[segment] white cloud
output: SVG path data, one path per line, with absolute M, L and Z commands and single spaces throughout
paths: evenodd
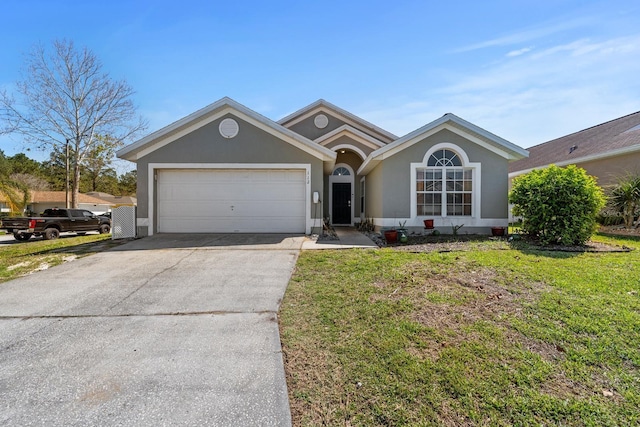
M 640 33 L 628 36 L 596 41 L 582 39 L 538 50 L 528 55 L 512 55 L 483 67 L 477 67 L 471 72 L 446 72 L 445 78 L 451 83 L 426 95 L 421 95 L 398 104 L 362 113 L 363 117 L 399 135 L 405 134 L 449 112 L 453 113 L 523 147 L 528 147 L 640 110 L 640 82 L 637 78 L 640 73 Z
M 517 50 L 514 50 L 507 53 L 506 56 L 509 57 L 514 57 L 522 55 L 531 51 L 534 48 L 528 47 Z
M 550 22 L 537 27 L 529 28 L 499 37 L 474 44 L 457 49 L 455 52 L 460 53 L 492 47 L 499 46 L 507 46 L 525 43 L 558 33 L 584 26 L 593 21 L 593 18 L 587 17 L 578 17 L 578 18 L 562 20 L 559 22 Z

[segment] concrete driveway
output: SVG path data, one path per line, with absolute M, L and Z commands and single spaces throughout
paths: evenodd
M 304 238 L 300 236 L 268 235 L 159 235 L 131 242 L 113 250 L 84 258 L 0 285 L 0 425 L 83 425 L 145 425 L 286 426 L 291 423 L 278 329 L 277 312 Z

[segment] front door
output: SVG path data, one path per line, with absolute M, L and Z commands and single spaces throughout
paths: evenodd
M 352 221 L 351 216 L 351 183 L 333 183 L 332 192 L 332 224 L 351 224 Z

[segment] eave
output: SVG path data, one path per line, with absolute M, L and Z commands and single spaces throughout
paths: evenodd
M 640 145 L 634 145 L 607 152 L 590 155 L 558 162 L 555 162 L 537 166 L 509 173 L 509 178 L 513 178 L 517 176 L 525 174 L 537 169 L 542 169 L 548 167 L 553 164 L 557 166 L 562 167 L 574 164 L 577 164 L 606 159 L 636 152 L 640 152 Z
M 337 154 L 331 150 L 319 145 L 308 139 L 286 128 L 233 100 L 225 97 L 123 148 L 116 153 L 117 157 L 134 162 L 154 151 L 228 114 L 234 115 L 240 119 L 249 123 L 274 136 L 283 140 L 317 158 L 325 162 L 325 170 L 333 168 Z
M 371 153 L 356 173 L 360 175 L 366 175 L 382 161 L 415 144 L 445 129 L 457 134 L 501 156 L 510 161 L 528 157 L 528 151 L 475 125 L 450 113 L 448 113 L 438 119 Z

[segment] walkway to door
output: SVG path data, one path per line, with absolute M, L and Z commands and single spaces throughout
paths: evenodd
M 374 249 L 378 247 L 372 240 L 352 227 L 336 227 L 334 228 L 339 240 L 315 241 L 306 239 L 302 246 L 302 250 L 329 249 L 342 249 L 353 248 Z

